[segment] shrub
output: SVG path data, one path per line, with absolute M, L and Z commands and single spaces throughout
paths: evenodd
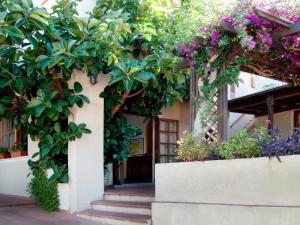
M 38 204 L 39 205 L 44 209 L 51 212 L 54 211 L 58 211 L 59 209 L 59 198 L 57 186 L 57 182 L 55 181 L 49 181 L 46 174 L 46 170 L 40 167 L 36 167 L 33 171 L 32 173 L 34 177 L 33 177 L 31 181 L 28 185 L 28 191 L 31 196 L 35 198 Z
M 197 137 L 193 137 L 193 133 L 185 133 L 182 138 L 178 141 L 179 147 L 176 152 L 177 154 L 177 158 L 178 160 L 189 161 L 202 161 L 210 159 L 214 157 L 214 151 L 215 143 L 210 143 L 206 142 L 203 138 Z
M 295 128 L 290 136 L 286 139 L 280 138 L 278 130 L 273 131 L 270 140 L 262 145 L 261 154 L 261 156 L 269 156 L 269 157 L 273 156 L 277 156 L 277 157 L 285 155 L 289 155 L 300 154 L 300 130 L 299 128 Z
M 261 127 L 263 128 L 255 129 L 251 136 L 248 133 L 245 129 L 240 131 L 227 141 L 223 142 L 219 145 L 218 152 L 221 157 L 225 159 L 243 158 L 247 158 L 258 157 L 260 154 L 262 145 L 267 141 L 270 137 L 267 132 L 267 128 Z

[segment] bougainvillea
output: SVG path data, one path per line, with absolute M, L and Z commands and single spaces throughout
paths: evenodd
M 297 85 L 299 73 L 294 70 L 288 71 L 291 66 L 300 65 L 300 34 L 295 34 L 282 37 L 278 39 L 274 38 L 274 34 L 278 33 L 287 28 L 275 21 L 269 20 L 258 14 L 256 8 L 252 5 L 242 4 L 230 15 L 226 15 L 221 18 L 218 25 L 213 28 L 206 29 L 206 33 L 211 32 L 201 38 L 201 42 L 194 43 L 187 45 L 179 44 L 179 55 L 187 61 L 189 65 L 193 65 L 203 84 L 201 87 L 200 102 L 206 102 L 206 105 L 213 105 L 207 103 L 212 101 L 215 94 L 223 85 L 238 85 L 240 68 L 244 68 L 251 64 L 251 60 L 257 56 L 260 58 L 266 58 L 275 64 L 279 61 L 282 66 L 288 70 L 276 74 L 277 78 Z M 299 15 L 293 11 L 284 10 L 280 7 L 275 9 L 267 5 L 263 10 L 291 23 L 295 22 L 299 22 Z M 214 80 L 210 75 L 212 71 L 218 72 L 219 76 Z M 197 48 L 192 48 L 189 46 L 197 46 Z M 263 3 L 258 5 L 263 8 Z M 259 69 L 252 72 L 259 72 Z

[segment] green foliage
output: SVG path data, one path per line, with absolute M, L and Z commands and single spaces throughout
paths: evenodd
M 118 0 L 116 1 L 104 0 L 98 2 L 95 11 L 105 14 L 110 13 L 113 11 L 119 12 L 119 16 L 126 22 L 128 29 L 127 35 L 123 37 L 123 41 L 119 43 L 118 51 L 109 53 L 107 64 L 107 72 L 111 77 L 109 85 L 101 95 L 105 100 L 105 134 L 109 136 L 109 140 L 105 142 L 105 149 L 106 163 L 114 159 L 124 159 L 129 155 L 128 150 L 130 139 L 134 132 L 131 132 L 132 128 L 125 121 L 123 109 L 130 113 L 138 114 L 154 118 L 158 115 L 162 107 L 165 107 L 171 104 L 176 100 L 182 101 L 187 99 L 188 87 L 188 77 L 185 71 L 178 71 L 177 65 L 178 59 L 166 47 L 167 42 L 163 38 L 166 33 L 165 29 L 168 25 L 168 15 L 163 13 L 152 1 L 147 1 L 141 2 L 137 0 Z M 115 106 L 121 104 L 119 111 L 114 114 L 111 113 Z
M 152 117 L 156 117 L 161 108 L 170 104 L 176 100 L 182 100 L 186 98 L 188 79 L 186 74 L 177 70 L 178 59 L 172 53 L 164 48 L 167 42 L 163 38 L 167 32 L 168 15 L 156 8 L 152 1 L 141 2 L 137 0 L 115 1 L 108 0 L 98 1 L 94 10 L 90 13 L 88 18 L 79 17 L 76 9 L 77 5 L 76 0 L 58 0 L 51 14 L 43 8 L 34 7 L 31 0 L 2 0 L 0 6 L 0 118 L 16 118 L 16 128 L 23 126 L 28 128 L 28 133 L 33 140 L 38 140 L 40 151 L 33 156 L 34 160 L 28 162 L 33 171 L 41 161 L 47 168 L 51 168 L 55 171 L 51 179 L 60 182 L 67 182 L 67 144 L 90 132 L 84 124 L 67 123 L 67 119 L 71 116 L 70 108 L 75 106 L 80 107 L 90 102 L 88 98 L 81 94 L 83 87 L 77 82 L 73 85 L 67 82 L 71 79 L 73 69 L 81 70 L 89 77 L 92 84 L 96 83 L 98 74 L 102 73 L 111 75 L 110 85 L 102 95 L 105 99 L 106 129 L 114 129 L 110 125 L 115 123 L 122 124 L 121 131 L 117 136 L 124 139 L 116 138 L 124 148 L 120 149 L 120 155 L 114 152 L 115 158 L 124 158 L 128 139 L 131 133 L 126 131 L 127 136 L 123 136 L 123 129 L 127 130 L 127 123 L 115 122 L 113 117 L 123 117 L 119 111 L 116 115 L 110 115 L 110 111 L 117 105 L 121 103 L 121 110 L 126 107 L 133 112 L 144 113 Z M 131 101 L 122 98 L 124 91 L 128 93 Z M 105 149 L 115 150 L 109 145 Z M 115 135 L 116 130 L 109 130 Z
M 37 203 L 44 209 L 51 212 L 60 210 L 59 209 L 59 196 L 57 188 L 57 182 L 55 181 L 49 181 L 47 177 L 46 172 L 44 168 L 38 167 L 33 172 L 33 177 L 29 184 L 28 185 L 28 191 L 31 196 L 35 198 Z
M 178 141 L 179 146 L 177 150 L 176 151 L 177 155 L 177 159 L 185 161 L 202 161 L 210 159 L 214 154 L 215 149 L 216 145 L 215 143 L 206 143 L 203 138 L 199 137 L 193 137 L 193 133 L 185 133 L 182 138 Z
M 263 144 L 268 140 L 270 139 L 270 136 L 269 136 L 266 128 L 262 127 L 263 128 L 255 129 L 251 135 L 250 136 L 246 130 L 242 130 L 236 134 L 231 138 L 227 141 L 225 141 L 219 145 L 218 150 L 220 156 L 225 159 L 244 158 L 249 158 L 258 157 L 261 151 L 262 144 Z
M 4 154 L 9 152 L 7 148 L 4 148 L 0 147 L 0 154 Z
M 135 128 L 129 124 L 126 118 L 127 117 L 116 116 L 116 117 L 112 119 L 109 123 L 105 123 L 105 132 L 104 141 L 105 139 L 104 148 L 105 164 L 107 164 L 113 162 L 113 160 L 121 160 L 125 159 L 130 155 L 129 148 L 130 143 L 132 137 L 136 136 L 137 132 L 139 132 L 139 129 Z

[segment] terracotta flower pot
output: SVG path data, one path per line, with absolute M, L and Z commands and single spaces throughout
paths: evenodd
M 20 150 L 16 151 L 11 151 L 10 154 L 11 158 L 23 156 L 26 156 L 27 154 L 25 150 Z
M 4 154 L 0 154 L 0 159 L 3 159 L 10 158 L 10 153 L 2 153 Z

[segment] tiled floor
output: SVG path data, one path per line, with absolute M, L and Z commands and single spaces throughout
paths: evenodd
M 155 189 L 154 184 L 146 183 L 148 184 L 126 184 L 118 186 L 113 186 L 115 187 L 111 188 L 105 190 L 105 194 L 118 194 L 135 195 L 139 195 L 144 196 L 142 195 L 149 196 L 155 196 Z
M 6 195 L 0 194 L 0 207 L 16 206 L 29 205 L 34 205 L 35 203 L 36 202 L 32 199 L 24 197 L 14 196 L 10 195 Z
M 108 225 L 101 223 L 83 219 L 76 216 L 60 212 L 52 213 L 47 212 L 37 207 L 32 199 L 25 198 L 12 196 L 0 195 L 0 225 Z

